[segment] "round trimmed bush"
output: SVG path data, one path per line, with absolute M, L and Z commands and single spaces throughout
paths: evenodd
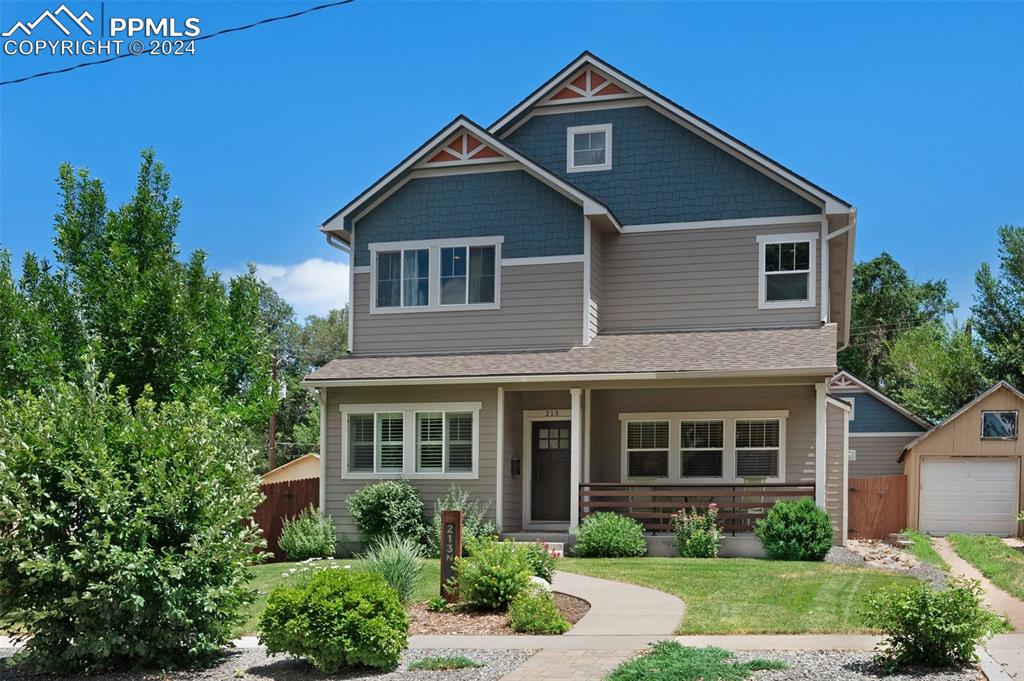
M 643 525 L 632 518 L 611 512 L 599 512 L 585 518 L 577 530 L 576 541 L 573 551 L 578 557 L 643 557 L 647 551 Z
M 471 540 L 472 550 L 467 557 L 457 559 L 455 566 L 461 600 L 483 608 L 496 610 L 504 608 L 529 587 L 533 566 L 524 548 L 510 540 L 499 542 L 491 539 Z
M 354 523 L 361 532 L 366 543 L 371 544 L 391 535 L 420 541 L 424 538 L 423 515 L 423 504 L 418 492 L 407 480 L 385 480 L 363 487 L 349 497 L 348 504 Z
M 360 573 L 338 568 L 319 570 L 304 584 L 297 586 L 282 585 L 275 588 L 260 619 L 260 640 L 270 654 L 285 653 L 304 658 L 322 673 L 331 674 L 343 668 L 358 665 L 388 670 L 395 668 L 408 641 L 408 618 L 395 590 L 378 574 Z
M 833 530 L 828 514 L 809 498 L 777 502 L 769 511 L 764 518 L 758 521 L 755 527 L 755 535 L 759 538 L 768 557 L 777 560 L 804 561 L 822 561 L 832 546 L 833 540 Z
M 311 504 L 293 518 L 284 520 L 279 543 L 280 548 L 291 561 L 300 561 L 312 558 L 331 558 L 335 556 L 337 544 L 336 531 L 332 519 L 328 516 L 321 516 L 318 509 Z

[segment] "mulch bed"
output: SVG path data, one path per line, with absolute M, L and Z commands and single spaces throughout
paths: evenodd
M 408 608 L 410 623 L 409 635 L 520 635 L 508 626 L 506 612 L 482 611 L 463 605 L 455 606 L 444 612 L 430 612 L 423 603 L 413 603 Z M 553 592 L 556 604 L 563 617 L 573 625 L 580 620 L 590 608 L 590 604 L 583 599 L 557 592 Z

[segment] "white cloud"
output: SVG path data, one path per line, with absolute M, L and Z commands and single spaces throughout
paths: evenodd
M 310 314 L 325 315 L 330 309 L 343 307 L 349 301 L 349 275 L 347 263 L 326 260 L 321 258 L 312 258 L 294 265 L 284 265 L 256 263 L 256 275 L 278 292 L 295 310 L 297 318 L 301 319 Z

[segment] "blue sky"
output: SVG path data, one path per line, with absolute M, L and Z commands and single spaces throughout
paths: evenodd
M 979 262 L 996 260 L 998 224 L 1024 224 L 1024 4 L 974 3 L 483 3 L 381 2 L 358 0 L 350 5 L 197 44 L 196 56 L 143 56 L 0 89 L 0 244 L 19 257 L 24 250 L 50 253 L 59 162 L 85 166 L 105 181 L 113 202 L 123 201 L 132 188 L 139 149 L 153 146 L 172 174 L 174 192 L 185 201 L 179 240 L 184 252 L 202 247 L 216 268 L 231 273 L 251 261 L 304 314 L 342 305 L 347 297 L 344 256 L 326 245 L 315 227 L 460 112 L 487 125 L 586 48 L 791 168 L 859 206 L 858 260 L 889 250 L 916 278 L 946 277 L 965 317 Z M 106 16 L 199 17 L 204 33 L 319 4 L 307 2 L 105 2 Z M 0 81 L 88 59 L 0 55 Z M 0 7 L 2 29 L 60 4 L 4 0 Z M 70 8 L 99 15 L 99 2 L 67 0 Z

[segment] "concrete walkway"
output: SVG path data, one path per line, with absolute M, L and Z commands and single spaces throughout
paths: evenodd
M 944 538 L 934 538 L 933 546 L 942 558 L 949 564 L 952 574 L 969 579 L 980 581 L 983 592 L 982 597 L 987 606 L 995 612 L 1005 616 L 1018 633 L 1024 633 L 1024 603 L 1015 597 L 1000 589 L 983 576 L 979 570 L 955 553 L 950 543 Z

